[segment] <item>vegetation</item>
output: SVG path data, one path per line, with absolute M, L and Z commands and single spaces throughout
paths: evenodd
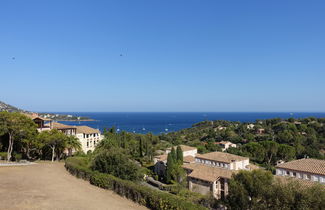
M 23 158 L 31 160 L 37 159 L 51 159 L 53 162 L 56 157 L 57 161 L 63 157 L 63 151 L 67 148 L 70 156 L 73 149 L 77 151 L 81 149 L 81 146 L 79 141 L 76 137 L 68 136 L 59 131 L 55 129 L 39 133 L 36 128 L 37 128 L 36 124 L 29 118 L 23 114 L 16 112 L 0 112 L 0 151 L 6 151 L 7 158 L 0 158 L 8 161 L 15 160 L 19 160 Z
M 288 183 L 282 183 L 278 180 L 275 180 L 270 172 L 261 170 L 254 170 L 252 171 L 242 171 L 235 175 L 234 175 L 229 184 L 229 195 L 227 199 L 227 205 L 232 209 L 284 209 L 322 209 L 325 205 L 325 188 L 319 184 L 312 187 L 306 187 L 295 181 L 292 181 Z
M 115 149 L 100 150 L 95 156 L 92 162 L 92 169 L 103 173 L 107 173 L 117 177 L 123 179 L 134 181 L 140 180 L 143 176 L 140 171 L 140 167 L 136 164 L 130 160 L 128 159 L 127 155 L 122 152 L 121 149 L 117 149 L 113 148 Z
M 226 152 L 249 157 L 255 162 L 271 169 L 278 161 L 282 160 L 287 161 L 300 158 L 307 157 L 320 159 L 324 159 L 325 147 L 325 118 L 317 118 L 310 117 L 303 119 L 295 119 L 291 118 L 284 120 L 279 118 L 263 120 L 258 120 L 254 123 L 245 123 L 225 121 L 221 120 L 215 121 L 206 121 L 198 123 L 187 129 L 176 132 L 165 134 L 160 136 L 160 140 L 170 142 L 174 144 L 185 144 L 197 147 L 199 153 L 204 153 L 212 151 L 220 151 L 220 147 L 216 143 L 222 141 L 230 141 L 237 144 L 237 148 L 229 148 Z
M 33 138 L 36 134 L 36 126 L 34 122 L 32 120 L 25 116 L 19 113 L 0 112 L 0 135 L 8 134 L 7 159 L 9 162 L 11 159 L 14 146 L 14 142 L 19 140 L 21 141 L 23 140 L 28 141 L 28 139 Z M 27 142 L 26 147 L 28 144 Z
M 172 180 L 177 182 L 180 183 L 184 180 L 185 176 L 185 172 L 181 166 L 182 166 L 183 162 L 183 154 L 182 150 L 180 146 L 177 146 L 177 148 L 176 152 L 173 146 L 170 153 L 168 153 L 167 160 L 166 176 L 165 179 L 166 183 L 171 183 Z
M 204 207 L 195 204 L 207 206 L 215 206 L 214 200 L 188 191 L 184 184 L 185 173 L 181 166 L 183 162 L 183 153 L 180 146 L 175 149 L 173 145 L 185 144 L 197 147 L 200 153 L 222 150 L 216 143 L 222 140 L 227 140 L 237 144 L 237 148 L 229 148 L 226 152 L 249 157 L 253 161 L 272 170 L 274 165 L 280 160 L 286 161 L 307 156 L 315 158 L 324 159 L 325 143 L 325 119 L 306 118 L 297 120 L 293 119 L 283 120 L 279 119 L 259 120 L 253 124 L 223 121 L 210 121 L 199 123 L 188 129 L 159 136 L 155 136 L 150 133 L 146 134 L 138 134 L 123 132 L 117 133 L 114 127 L 104 132 L 105 137 L 97 146 L 94 152 L 87 154 L 76 153 L 79 157 L 69 158 L 66 163 L 67 169 L 73 174 L 88 180 L 94 185 L 113 190 L 119 194 L 154 209 L 199 209 Z M 320 209 L 324 204 L 324 188 L 318 187 L 306 188 L 294 182 L 285 185 L 275 180 L 270 172 L 257 170 L 250 172 L 245 171 L 237 173 L 229 183 L 229 197 L 225 201 L 227 206 L 233 209 L 312 209 Z M 64 157 L 63 151 L 67 148 L 69 157 L 73 150 L 78 151 L 81 146 L 77 138 L 67 136 L 55 129 L 38 133 L 34 122 L 23 114 L 4 112 L 0 112 L 0 159 L 18 160 L 22 158 L 59 160 Z M 152 167 L 152 162 L 156 150 L 164 150 L 168 147 L 172 148 L 167 158 L 167 167 L 165 180 L 168 184 L 165 188 L 173 194 L 153 190 L 141 185 L 143 174 L 155 175 L 148 168 Z
M 123 180 L 109 174 L 103 173 L 96 171 L 92 171 L 88 166 L 88 161 L 87 157 L 72 157 L 67 159 L 65 165 L 68 171 L 74 175 L 85 180 L 89 180 L 91 184 L 105 189 L 109 189 L 114 191 L 118 194 L 134 201 L 151 209 L 184 209 L 188 210 L 205 209 L 203 206 L 197 205 L 190 202 L 185 199 L 178 196 L 163 192 L 158 191 L 127 180 Z

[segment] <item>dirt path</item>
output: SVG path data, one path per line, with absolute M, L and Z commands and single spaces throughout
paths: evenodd
M 133 202 L 119 196 L 111 191 L 105 190 L 91 185 L 87 182 L 70 175 L 65 169 L 63 163 L 51 163 L 46 162 L 28 166 L 20 166 L 0 167 L 0 209 L 8 210 L 11 209 L 62 209 L 73 210 L 92 209 L 90 210 L 113 209 L 119 210 L 126 209 L 147 209 L 144 207 L 140 206 Z

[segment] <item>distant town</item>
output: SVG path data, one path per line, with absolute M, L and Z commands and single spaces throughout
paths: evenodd
M 74 116 L 69 114 L 65 114 L 47 113 L 37 113 L 20 109 L 11 105 L 5 103 L 1 101 L 0 102 L 0 111 L 16 112 L 20 112 L 28 114 L 36 114 L 41 117 L 50 119 L 56 121 L 93 121 L 93 119 L 87 118 L 89 117 L 79 116 Z

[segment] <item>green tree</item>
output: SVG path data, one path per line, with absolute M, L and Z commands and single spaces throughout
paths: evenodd
M 68 138 L 65 134 L 55 129 L 53 129 L 49 131 L 44 131 L 40 133 L 38 137 L 40 140 L 42 142 L 47 146 L 51 148 L 51 155 L 52 153 L 51 161 L 53 162 L 56 155 L 56 159 L 58 162 L 63 151 L 66 147 L 67 138 Z
M 176 153 L 177 158 L 177 162 L 182 165 L 183 163 L 183 152 L 180 146 L 177 146 Z
M 294 147 L 284 144 L 280 144 L 278 148 L 277 157 L 283 160 L 288 161 L 294 159 L 296 154 L 295 149 Z
M 122 149 L 116 148 L 112 148 L 107 150 L 103 150 L 96 154 L 91 164 L 91 169 L 99 171 L 103 173 L 107 173 L 120 178 L 122 179 L 134 181 L 140 180 L 142 178 L 142 174 L 140 170 L 140 167 L 137 165 L 131 160 L 127 156 Z
M 139 157 L 143 157 L 143 139 L 141 135 L 139 138 Z
M 41 154 L 41 150 L 44 145 L 38 138 L 37 139 L 38 133 L 36 129 L 34 130 L 29 130 L 24 136 L 21 141 L 22 145 L 22 150 L 28 159 L 35 159 L 38 155 L 38 158 Z
M 166 183 L 170 183 L 172 179 L 172 175 L 174 168 L 174 158 L 173 158 L 171 153 L 168 153 L 167 158 L 166 176 Z
M 170 152 L 172 157 L 175 163 L 177 159 L 177 157 L 176 152 L 174 147 L 171 148 L 171 152 Z
M 7 159 L 9 162 L 11 159 L 13 150 L 14 142 L 20 140 L 24 139 L 23 138 L 36 130 L 36 125 L 31 119 L 24 115 L 19 113 L 0 112 L 0 133 L 1 135 L 6 134 L 8 134 L 9 138 L 8 140 Z
M 260 144 L 256 142 L 251 142 L 249 143 L 248 143 L 243 146 L 243 150 L 249 153 L 251 158 L 256 161 L 260 162 L 263 161 L 265 152 L 264 147 Z
M 82 147 L 80 141 L 77 137 L 73 136 L 67 136 L 66 145 L 67 150 L 68 148 L 68 156 L 72 156 L 72 152 L 73 150 L 78 151 L 80 151 Z
M 270 165 L 272 161 L 274 161 L 276 155 L 278 150 L 278 143 L 277 143 L 273 141 L 263 141 L 259 143 L 264 147 L 265 153 L 265 161 Z
M 229 194 L 228 201 L 232 209 L 268 209 L 264 201 L 268 197 L 269 193 L 269 189 L 273 182 L 273 176 L 270 172 L 262 170 L 254 170 L 252 171 L 242 171 L 232 176 L 234 177 L 230 180 L 229 187 Z

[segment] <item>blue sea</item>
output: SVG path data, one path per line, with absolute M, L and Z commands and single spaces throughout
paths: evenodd
M 118 113 L 104 112 L 65 112 L 61 114 L 71 114 L 71 115 L 88 117 L 96 121 L 84 121 L 80 122 L 62 121 L 62 123 L 72 125 L 85 125 L 102 130 L 115 126 L 120 131 L 125 130 L 123 131 L 138 133 L 146 133 L 151 132 L 155 134 L 158 134 L 176 131 L 190 127 L 196 123 L 207 120 L 222 120 L 246 122 L 254 122 L 259 119 L 281 118 L 286 119 L 292 117 L 297 118 L 314 117 L 325 118 L 325 113 L 309 113 L 305 112 L 295 113 L 289 113 L 279 112 L 265 113 L 261 112 L 257 113 L 239 112 L 218 112 L 208 113 L 198 112 L 192 113 L 173 112 L 169 113 L 165 112 L 157 113 L 128 113 L 122 112 Z

